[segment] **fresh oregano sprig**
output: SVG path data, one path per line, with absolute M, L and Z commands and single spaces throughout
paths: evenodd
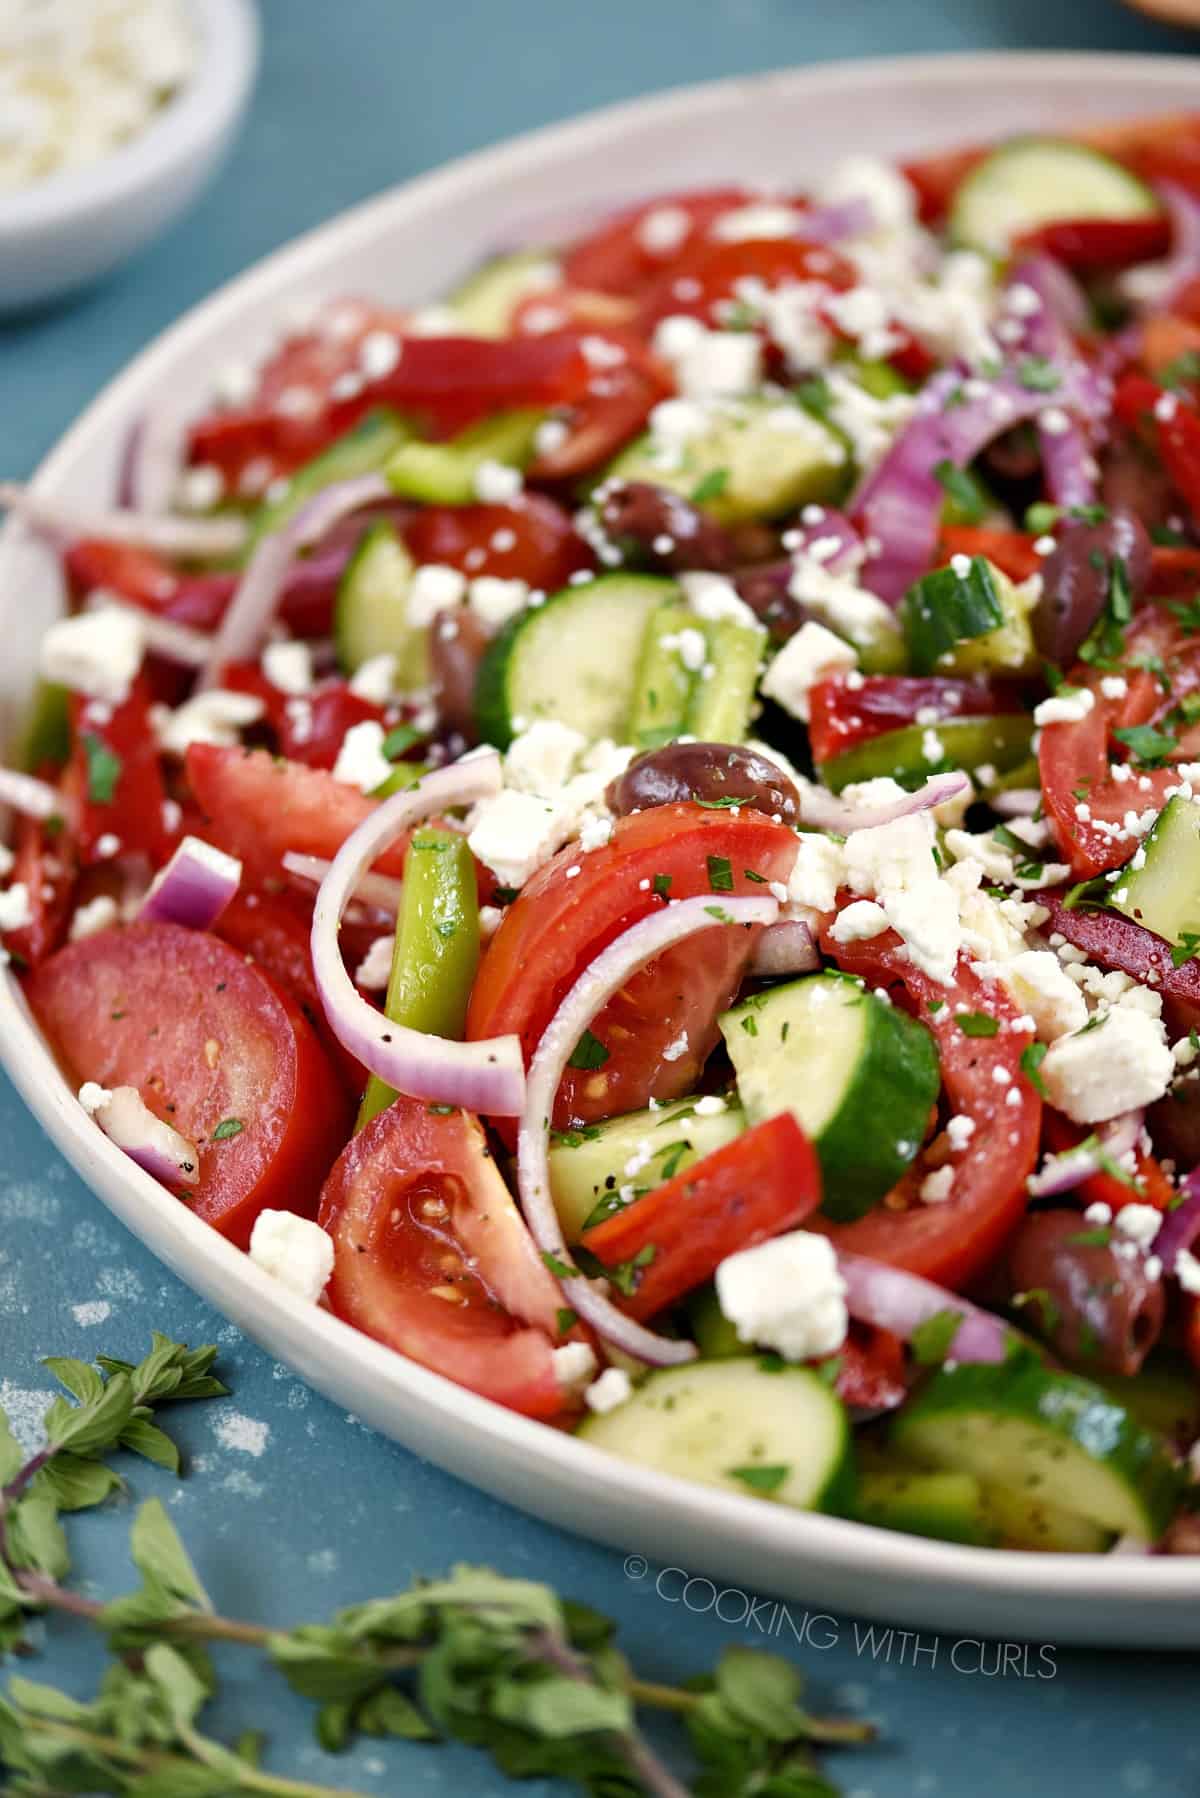
M 233 1642 L 262 1651 L 297 1693 L 317 1703 L 316 1732 L 325 1749 L 339 1751 L 358 1733 L 426 1741 L 454 1738 L 485 1750 L 513 1778 L 558 1776 L 594 1798 L 837 1798 L 813 1757 L 815 1746 L 867 1741 L 872 1730 L 859 1722 L 812 1717 L 802 1706 L 802 1674 L 784 1658 L 743 1646 L 725 1650 L 713 1676 L 679 1689 L 638 1679 L 615 1647 L 610 1620 L 535 1583 L 464 1565 L 442 1580 L 340 1611 L 327 1623 L 283 1631 L 218 1616 L 161 1502 L 150 1498 L 136 1512 L 129 1546 L 142 1583 L 136 1591 L 103 1604 L 65 1586 L 71 1558 L 59 1514 L 100 1503 L 123 1484 L 103 1457 L 125 1447 L 178 1474 L 179 1451 L 152 1419 L 159 1405 L 226 1393 L 211 1371 L 216 1349 L 190 1350 L 157 1334 L 143 1362 L 50 1360 L 46 1364 L 76 1403 L 58 1397 L 46 1413 L 46 1446 L 25 1459 L 0 1411 L 0 1650 L 27 1651 L 22 1624 L 30 1611 L 55 1610 L 84 1618 L 104 1634 L 115 1657 L 91 1703 L 17 1677 L 0 1703 L 0 1769 L 19 1798 L 58 1798 L 69 1792 L 124 1794 L 126 1798 L 203 1798 L 253 1793 L 275 1798 L 357 1798 L 354 1794 L 270 1774 L 261 1767 L 256 1736 L 227 1747 L 202 1733 L 198 1720 L 216 1685 L 205 1643 Z M 690 1786 L 681 1784 L 647 1744 L 638 1726 L 638 1709 L 664 1710 L 683 1721 L 699 1766 Z

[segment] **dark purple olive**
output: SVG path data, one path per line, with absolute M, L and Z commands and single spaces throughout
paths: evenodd
M 619 815 L 689 800 L 715 805 L 737 805 L 779 817 L 791 825 L 799 821 L 799 796 L 793 782 L 769 758 L 743 747 L 711 742 L 679 743 L 646 753 L 635 760 L 607 789 L 607 804 Z
M 1113 1242 L 1101 1239 L 1076 1210 L 1056 1209 L 1027 1216 L 1010 1246 L 1009 1267 L 1014 1293 L 1028 1294 L 1021 1315 L 1063 1359 L 1078 1366 L 1129 1375 L 1137 1372 L 1162 1331 L 1165 1307 L 1161 1281 L 1148 1279 L 1141 1253 L 1126 1259 L 1116 1253 Z
M 740 544 L 730 532 L 672 490 L 645 482 L 616 482 L 606 490 L 600 504 L 600 520 L 607 535 L 633 552 L 639 561 L 670 572 L 701 570 L 724 573 L 746 557 Z
M 1169 1092 L 1151 1108 L 1147 1115 L 1147 1124 L 1156 1153 L 1162 1158 L 1172 1160 L 1181 1173 L 1189 1171 L 1200 1164 L 1200 1078 L 1190 1071 L 1176 1080 Z
M 1038 649 L 1049 660 L 1064 667 L 1073 661 L 1079 647 L 1104 610 L 1114 558 L 1124 562 L 1133 601 L 1137 604 L 1149 580 L 1152 550 L 1149 536 L 1135 513 L 1121 508 L 1097 524 L 1068 520 L 1059 529 L 1056 547 L 1042 566 L 1043 593 L 1031 619 Z
M 733 576 L 733 583 L 741 599 L 748 605 L 776 642 L 783 642 L 795 634 L 810 615 L 806 607 L 792 596 L 789 589 L 794 570 L 790 561 L 783 560 L 741 570 Z
M 474 695 L 480 664 L 489 641 L 489 633 L 477 616 L 464 608 L 437 618 L 430 632 L 431 675 L 442 729 L 460 734 L 470 745 L 477 741 L 478 734 L 474 709 Z

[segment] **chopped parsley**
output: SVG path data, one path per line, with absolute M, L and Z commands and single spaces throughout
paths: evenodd
M 1191 599 L 1170 601 L 1168 607 L 1185 633 L 1190 635 L 1200 633 L 1200 594 L 1195 594 Z
M 1028 1045 L 1022 1052 L 1019 1063 L 1021 1071 L 1042 1098 L 1046 1098 L 1046 1088 L 1039 1071 L 1048 1049 L 1045 1044 L 1035 1042 Z
M 1041 355 L 1030 355 L 1022 359 L 1017 368 L 1017 377 L 1022 387 L 1030 391 L 1049 393 L 1055 391 L 1061 384 L 1061 374 L 1046 357 Z
M 635 1294 L 643 1272 L 655 1259 L 657 1252 L 656 1244 L 648 1243 L 629 1260 L 603 1269 L 604 1274 L 623 1296 L 631 1297 Z
M 987 503 L 981 488 L 968 471 L 960 467 L 950 459 L 944 459 L 935 465 L 933 472 L 935 477 L 960 515 L 961 522 L 968 524 L 979 524 L 985 515 Z
M 556 1315 L 557 1332 L 561 1335 L 566 1335 L 572 1330 L 578 1321 L 578 1316 L 575 1310 L 568 1307 L 562 1307 L 557 1310 Z
M 1113 730 L 1113 736 L 1126 745 L 1138 765 L 1149 768 L 1161 767 L 1176 750 L 1176 740 L 1173 734 L 1152 725 L 1138 725 Z
M 390 731 L 384 738 L 381 748 L 384 758 L 389 761 L 396 761 L 421 740 L 421 734 L 408 724 L 401 724 Z
M 944 1362 L 964 1321 L 964 1314 L 952 1308 L 945 1308 L 929 1316 L 912 1331 L 910 1342 L 914 1358 L 921 1365 L 939 1365 Z
M 108 805 L 113 802 L 116 787 L 121 775 L 123 765 L 122 759 L 111 751 L 95 733 L 85 733 L 81 739 L 86 759 L 88 799 L 94 804 Z
M 726 1469 L 729 1477 L 739 1480 L 753 1491 L 765 1494 L 773 1494 L 786 1482 L 791 1472 L 790 1465 L 757 1465 L 752 1464 Z
M 991 1038 L 999 1033 L 999 1023 L 997 1019 L 987 1014 L 976 1012 L 970 1012 L 957 1015 L 957 1025 L 964 1035 L 974 1038 Z
M 1200 950 L 1200 931 L 1181 931 L 1178 942 L 1171 950 L 1171 960 L 1173 968 L 1178 968 L 1195 957 Z
M 1125 648 L 1124 630 L 1132 620 L 1133 607 L 1127 566 L 1123 558 L 1114 556 L 1108 561 L 1097 552 L 1093 552 L 1099 570 L 1107 569 L 1107 582 L 1103 613 L 1078 651 L 1081 659 L 1094 666 L 1111 668 L 1119 664 Z
M 603 1067 L 610 1057 L 610 1050 L 589 1030 L 585 1029 L 569 1059 L 568 1065 L 580 1070 L 594 1070 Z
M 230 1117 L 219 1122 L 212 1132 L 211 1140 L 215 1142 L 230 1140 L 242 1133 L 245 1127 L 244 1123 L 240 1118 Z
M 693 504 L 700 505 L 723 494 L 729 482 L 730 476 L 728 468 L 717 468 L 708 472 L 696 485 L 689 496 Z
M 655 896 L 668 897 L 672 883 L 672 875 L 659 872 L 653 876 L 652 889 Z
M 731 862 L 728 858 L 709 854 L 706 859 L 710 890 L 714 892 L 732 892 L 734 885 Z
M 568 1279 L 576 1277 L 576 1270 L 549 1251 L 542 1251 L 541 1256 L 544 1266 L 556 1277 L 562 1279 Z

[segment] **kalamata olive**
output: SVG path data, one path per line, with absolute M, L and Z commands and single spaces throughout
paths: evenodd
M 1151 1108 L 1147 1115 L 1147 1125 L 1157 1154 L 1174 1162 L 1180 1173 L 1185 1173 L 1200 1164 L 1200 1079 L 1190 1072 L 1177 1079 L 1168 1093 Z
M 701 570 L 724 573 L 744 557 L 736 539 L 722 526 L 670 489 L 645 482 L 616 482 L 607 489 L 600 503 L 600 520 L 607 535 L 632 550 L 640 561 L 670 572 Z
M 711 804 L 736 804 L 796 823 L 799 815 L 799 795 L 791 779 L 769 758 L 743 747 L 711 742 L 678 742 L 647 753 L 637 758 L 607 789 L 607 804 L 620 815 L 692 799 Z
M 1032 616 L 1033 629 L 1039 651 L 1052 662 L 1065 666 L 1073 660 L 1079 647 L 1104 610 L 1113 559 L 1123 560 L 1135 605 L 1148 583 L 1151 561 L 1151 540 L 1135 513 L 1122 509 L 1111 512 L 1102 522 L 1093 524 L 1080 520 L 1067 520 L 1059 529 L 1056 547 L 1042 566 L 1043 594 Z
M 740 598 L 748 605 L 776 642 L 784 642 L 798 631 L 809 615 L 807 608 L 790 594 L 789 586 L 794 571 L 790 561 L 784 560 L 740 570 L 733 576 L 733 583 Z
M 430 632 L 431 675 L 441 724 L 444 730 L 460 733 L 470 744 L 476 743 L 478 734 L 474 710 L 474 694 L 480 664 L 489 640 L 487 629 L 475 614 L 464 608 L 445 614 L 435 620 Z
M 1121 1374 L 1135 1374 L 1161 1333 L 1165 1308 L 1161 1281 L 1148 1279 L 1142 1254 L 1117 1255 L 1115 1245 L 1122 1240 L 1104 1241 L 1076 1210 L 1053 1209 L 1026 1217 L 1009 1250 L 1009 1267 L 1014 1291 L 1030 1295 L 1022 1308 L 1022 1317 L 1066 1360 L 1085 1368 L 1098 1368 Z

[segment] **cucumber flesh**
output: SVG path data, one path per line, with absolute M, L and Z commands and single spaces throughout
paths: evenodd
M 687 732 L 702 742 L 744 743 L 756 708 L 756 693 L 767 641 L 766 630 L 732 620 L 716 620 L 706 626 L 707 653 L 705 662 L 693 687 L 686 723 Z
M 470 428 L 448 443 L 406 442 L 388 459 L 383 473 L 398 496 L 430 504 L 469 505 L 478 500 L 477 481 L 484 464 L 493 462 L 521 470 L 533 460 L 536 431 L 546 415 L 542 410 L 522 409 L 498 414 Z
M 1125 869 L 1109 895 L 1109 905 L 1173 945 L 1182 945 L 1185 937 L 1200 933 L 1200 807 L 1178 795 L 1168 801 L 1144 842 L 1144 865 Z
M 698 670 L 688 666 L 684 651 L 691 643 L 699 646 L 702 659 L 707 657 L 707 639 L 694 614 L 683 601 L 671 599 L 657 609 L 646 626 L 627 728 L 630 741 L 642 748 L 654 748 L 673 741 L 686 727 L 690 702 Z
M 855 1512 L 858 1521 L 889 1529 L 968 1545 L 989 1546 L 997 1542 L 998 1530 L 989 1513 L 985 1493 L 979 1481 L 968 1473 L 897 1470 L 867 1470 L 859 1476 Z
M 663 1369 L 651 1374 L 626 1402 L 610 1413 L 585 1420 L 578 1433 L 596 1446 L 634 1462 L 732 1493 L 762 1497 L 802 1510 L 843 1511 L 853 1502 L 852 1441 L 846 1411 L 827 1384 L 808 1368 L 765 1371 L 757 1358 L 745 1357 Z
M 838 793 L 847 785 L 887 775 L 903 783 L 920 784 L 935 773 L 954 768 L 973 769 L 988 765 L 1002 772 L 1023 762 L 1029 757 L 1033 728 L 1030 716 L 1000 714 L 973 718 L 951 718 L 927 728 L 915 724 L 884 733 L 820 764 L 820 778 L 831 791 Z M 925 752 L 931 735 L 936 736 L 942 748 L 941 760 L 930 763 Z
M 1046 1370 L 1034 1357 L 1021 1355 L 998 1365 L 973 1364 L 937 1372 L 893 1420 L 889 1440 L 898 1453 L 923 1465 L 972 1474 L 988 1485 L 1004 1488 L 1034 1505 L 1050 1504 L 1100 1529 L 1150 1542 L 1156 1540 L 1172 1517 L 1181 1478 L 1164 1441 L 1141 1425 L 1099 1386 L 1077 1376 Z
M 569 724 L 593 741 L 606 737 L 627 741 L 627 726 L 635 695 L 636 672 L 647 623 L 664 601 L 679 598 L 676 584 L 662 577 L 614 573 L 564 590 L 514 618 L 490 645 L 481 665 L 476 692 L 476 712 L 483 739 L 502 748 L 536 720 L 551 718 Z
M 457 316 L 467 334 L 498 340 L 508 335 L 516 306 L 532 294 L 555 285 L 560 277 L 559 267 L 548 252 L 530 250 L 500 255 L 488 260 L 451 293 L 445 305 Z
M 970 172 L 958 187 L 949 216 L 950 235 L 958 244 L 990 254 L 1004 255 L 1016 237 L 1050 222 L 1068 219 L 1126 219 L 1152 216 L 1161 209 L 1153 191 L 1121 165 L 1096 150 L 1069 140 L 1029 137 L 1001 146 Z
M 549 1154 L 551 1192 L 567 1241 L 576 1242 L 585 1228 L 622 1207 L 621 1190 L 631 1188 L 636 1198 L 734 1139 L 747 1125 L 741 1108 L 734 1104 L 714 1115 L 696 1114 L 696 1099 L 685 1099 L 668 1107 L 622 1115 L 582 1130 L 561 1132 L 553 1138 Z
M 427 633 L 411 624 L 408 614 L 409 589 L 415 568 L 413 560 L 394 528 L 384 520 L 367 528 L 341 577 L 334 607 L 333 633 L 338 662 L 344 673 L 351 674 L 373 657 L 388 652 L 397 659 L 396 683 L 399 688 L 420 686 L 428 677 Z
M 987 1513 L 1002 1547 L 1048 1552 L 1097 1554 L 1106 1552 L 1114 1540 L 1113 1532 L 1051 1501 L 1035 1498 L 1030 1493 L 1001 1484 L 988 1484 L 982 1487 Z
M 822 1169 L 825 1214 L 842 1222 L 862 1216 L 890 1190 L 918 1152 L 941 1081 L 934 1042 L 923 1026 L 852 981 L 835 974 L 817 974 L 754 995 L 718 1020 L 737 1075 L 740 1098 L 752 1125 L 789 1109 L 814 1144 Z

